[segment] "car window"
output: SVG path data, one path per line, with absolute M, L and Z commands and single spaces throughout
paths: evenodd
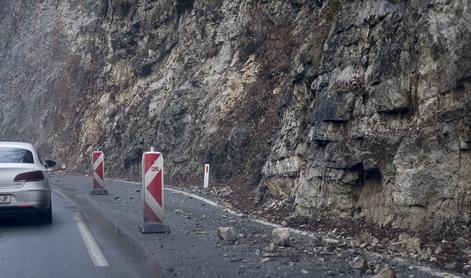
M 32 152 L 28 150 L 20 148 L 12 148 L 0 147 L 0 163 L 19 163 L 34 164 L 34 160 Z

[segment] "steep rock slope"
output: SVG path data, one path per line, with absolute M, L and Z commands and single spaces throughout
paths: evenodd
M 68 0 L 8 1 L 0 7 L 0 97 L 3 104 L 0 110 L 0 139 L 33 141 L 43 153 L 49 153 L 67 162 L 71 168 L 84 172 L 89 169 L 89 153 L 98 147 L 106 152 L 109 175 L 138 175 L 141 153 L 153 145 L 165 154 L 168 175 L 174 182 L 199 178 L 202 163 L 210 162 L 216 184 L 228 185 L 260 202 L 273 198 L 294 204 L 296 215 L 309 217 L 366 218 L 380 225 L 439 230 L 450 224 L 469 225 L 471 208 L 470 104 L 471 18 L 467 0 L 393 1 L 288 0 L 284 1 L 224 0 L 112 0 L 90 1 Z

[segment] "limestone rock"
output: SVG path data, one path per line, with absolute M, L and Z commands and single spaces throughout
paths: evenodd
M 379 273 L 375 275 L 371 278 L 396 278 L 396 272 L 389 266 L 387 266 L 382 269 L 382 270 L 378 272 Z
M 290 245 L 290 238 L 289 229 L 287 228 L 274 228 L 272 232 L 272 240 L 275 245 L 281 246 L 285 246 L 285 247 Z
M 360 271 L 362 273 L 366 271 L 368 267 L 368 264 L 366 260 L 360 257 L 356 257 L 353 261 L 352 263 L 352 267 L 356 270 Z
M 233 227 L 220 227 L 219 229 L 218 227 L 217 233 L 218 237 L 224 240 L 229 242 L 233 242 L 237 240 L 237 235 Z
M 404 234 L 404 233 L 399 236 L 399 242 L 404 250 L 409 253 L 415 253 L 420 248 L 421 242 L 420 238 L 414 237 L 412 237 L 407 234 Z

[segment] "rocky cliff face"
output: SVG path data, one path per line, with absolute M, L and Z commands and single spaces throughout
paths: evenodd
M 86 171 L 89 166 L 89 153 L 98 147 L 107 153 L 108 173 L 115 175 L 138 175 L 141 153 L 153 145 L 165 154 L 167 172 L 174 182 L 199 178 L 202 163 L 211 163 L 214 178 L 219 185 L 229 185 L 261 202 L 273 198 L 294 203 L 296 215 L 310 217 L 365 218 L 380 225 L 440 231 L 445 225 L 469 226 L 471 209 L 471 128 L 470 99 L 471 69 L 471 15 L 468 0 L 391 1 L 290 0 L 280 1 L 230 0 L 105 0 L 97 1 L 67 0 L 17 1 L 9 0 L 0 6 L 0 96 L 2 103 L 0 114 L 0 139 L 33 141 L 43 153 L 52 153 L 77 170 Z

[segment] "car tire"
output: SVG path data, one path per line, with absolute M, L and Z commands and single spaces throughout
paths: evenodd
M 51 203 L 47 211 L 40 214 L 41 222 L 45 224 L 52 224 L 52 218 L 53 220 L 52 213 L 52 203 Z

